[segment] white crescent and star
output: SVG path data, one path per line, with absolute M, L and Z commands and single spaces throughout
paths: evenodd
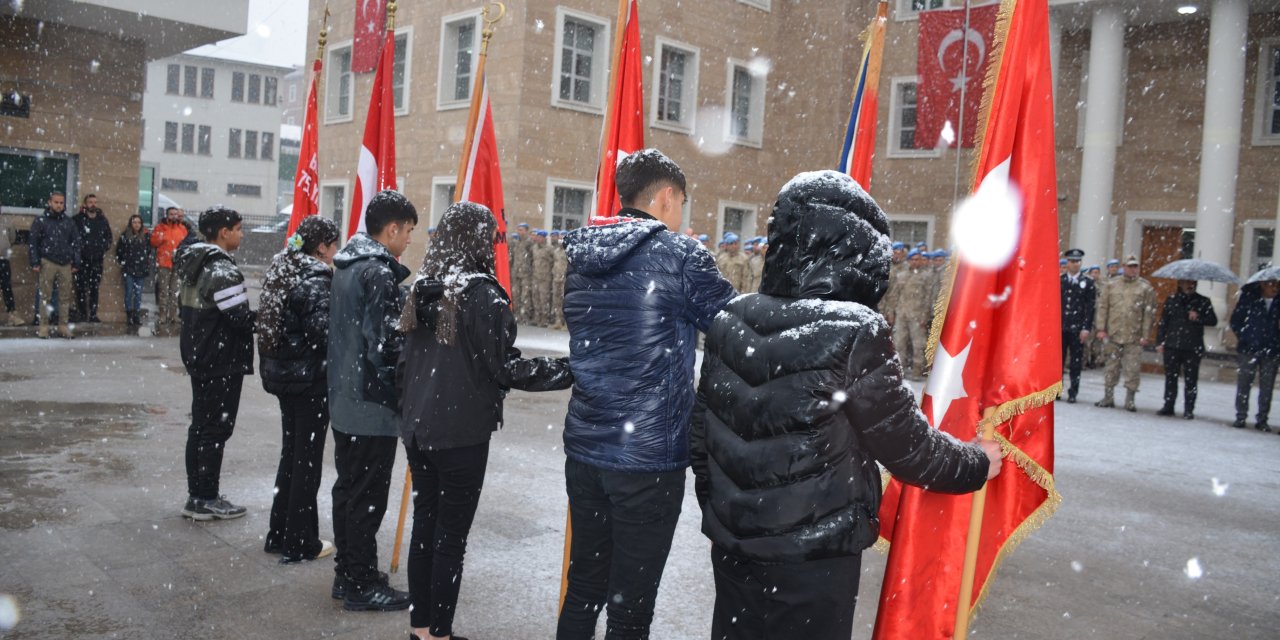
M 939 67 L 946 73 L 945 56 L 950 47 L 963 41 L 966 48 L 970 43 L 977 48 L 978 57 L 974 69 L 980 69 L 985 59 L 985 42 L 979 32 L 971 28 L 969 29 L 953 29 L 944 36 L 940 42 L 937 53 Z M 951 79 L 953 92 L 959 92 L 969 79 L 962 67 L 957 75 Z
M 931 424 L 936 428 L 942 424 L 951 403 L 956 400 L 968 397 L 964 384 L 963 375 L 972 343 L 972 339 L 956 354 L 951 353 L 939 342 L 932 369 L 924 393 L 931 398 Z

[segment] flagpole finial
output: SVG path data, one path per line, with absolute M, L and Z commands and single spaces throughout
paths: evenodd
M 321 29 L 318 36 L 316 62 L 322 62 L 325 50 L 327 45 L 328 31 L 327 23 L 330 13 L 327 3 L 326 3 L 323 16 Z
M 395 19 L 395 15 L 397 7 L 397 3 L 395 0 L 391 0 L 386 4 L 386 9 L 387 31 L 394 31 Z
M 481 55 L 487 55 L 487 49 L 491 39 L 494 34 L 494 25 L 498 22 L 503 19 L 507 11 L 505 5 L 501 2 L 494 2 L 485 6 L 482 12 L 482 18 L 484 25 L 482 32 Z M 496 11 L 496 16 L 491 17 L 491 12 Z

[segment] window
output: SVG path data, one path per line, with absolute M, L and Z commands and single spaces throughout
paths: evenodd
M 552 105 L 598 113 L 602 112 L 605 93 L 604 83 L 608 64 L 609 23 L 604 20 L 558 7 L 557 43 L 553 87 Z
M 264 89 L 263 104 L 267 106 L 276 106 L 277 102 L 278 84 L 278 78 L 271 76 L 264 77 Z
M 261 100 L 261 76 L 258 74 L 249 74 L 248 79 L 247 98 L 247 102 L 253 104 L 258 104 Z
M 183 96 L 194 97 L 197 95 L 198 74 L 198 68 L 194 66 L 184 66 L 184 83 Z
M 179 125 L 175 122 L 165 122 L 164 151 L 169 152 L 178 152 L 178 139 Z
M 242 129 L 233 128 L 229 130 L 228 157 L 231 158 L 240 158 L 242 154 L 242 147 L 241 143 Z
M 744 4 L 768 11 L 771 9 L 771 0 L 737 0 L 741 3 Z
M 185 154 L 190 154 L 194 153 L 195 143 L 195 124 L 183 124 L 181 136 L 181 151 Z
M 227 195 L 255 197 L 261 197 L 262 188 L 258 185 L 253 185 L 229 183 L 227 186 Z
M 200 125 L 198 128 L 197 149 L 198 154 L 207 156 L 211 154 L 211 126 Z
M 144 225 L 152 224 L 154 218 L 153 213 L 155 205 L 155 179 L 156 167 L 152 166 L 142 165 L 139 169 L 138 192 L 138 206 L 137 213 L 142 217 Z
M 459 16 L 451 16 L 444 18 L 442 25 L 441 46 L 441 60 L 439 74 L 439 94 L 437 100 L 438 109 L 456 108 L 468 106 L 472 81 L 476 62 L 474 52 L 479 26 L 479 14 L 474 12 Z
M 232 95 L 231 100 L 234 102 L 244 102 L 245 98 L 245 74 L 242 72 L 233 72 L 232 81 Z
M 918 76 L 892 78 L 891 83 L 889 135 L 887 137 L 887 156 L 892 157 L 938 157 L 942 151 L 932 148 L 918 149 L 915 144 L 915 136 L 917 121 L 918 97 Z
M 261 137 L 261 149 L 260 158 L 266 160 L 270 160 L 274 158 L 274 134 L 270 132 L 262 132 Z
M 198 192 L 198 182 L 194 180 L 188 180 L 168 178 L 162 178 L 161 183 L 161 188 L 168 191 L 183 192 Z
M 729 202 L 720 202 L 720 227 L 719 234 L 714 240 L 718 243 L 725 233 L 733 232 L 741 238 L 747 238 L 755 235 L 756 217 L 756 208 L 749 204 Z
M 175 64 L 169 64 L 167 67 L 166 94 L 172 95 L 176 95 L 180 93 L 181 70 L 181 65 Z
M 896 0 L 897 6 L 894 17 L 898 20 L 916 20 L 920 11 L 944 8 L 947 4 L 945 0 Z
M 594 191 L 593 184 L 567 181 L 548 181 L 548 196 L 550 216 L 549 228 L 557 230 L 572 230 L 583 226 L 587 223 L 594 205 L 593 200 Z
M 1259 55 L 1257 86 L 1257 108 L 1255 112 L 1254 143 L 1266 145 L 1275 144 L 1280 146 L 1280 38 L 1264 40 Z
M 394 113 L 398 115 L 406 115 L 409 111 L 408 92 L 411 67 L 410 63 L 412 42 L 410 30 L 406 29 L 403 33 L 398 33 L 395 37 L 395 51 L 393 59 L 392 86 Z
M 1271 265 L 1275 243 L 1275 228 L 1252 228 L 1252 237 L 1247 249 L 1248 269 L 1244 272 L 1251 274 Z
M 256 159 L 258 150 L 258 132 L 247 130 L 244 133 L 243 157 L 247 159 Z
M 66 193 L 68 203 L 76 201 L 76 185 L 78 181 L 77 156 L 42 150 L 38 151 L 0 147 L 0 199 L 4 204 L 5 213 L 40 214 L 46 205 L 49 193 L 56 190 Z
M 289 103 L 297 103 L 297 91 L 298 87 L 296 83 L 290 83 L 288 87 L 288 99 Z
M 727 92 L 726 100 L 729 112 L 727 137 L 730 142 L 757 147 L 761 145 L 763 133 L 764 87 L 764 76 L 741 62 L 730 60 L 728 67 Z
M 438 177 L 433 179 L 432 186 L 431 216 L 428 226 L 434 226 L 438 224 L 449 205 L 453 202 L 456 191 L 456 178 L 450 177 Z
M 201 79 L 200 97 L 210 99 L 214 98 L 214 87 L 215 69 L 206 67 L 201 69 Z
M 343 184 L 321 184 L 320 215 L 325 215 L 338 224 L 339 228 L 344 231 L 343 235 L 345 236 L 345 228 L 344 224 L 346 212 L 346 206 L 345 197 L 346 187 L 344 182 Z
M 326 95 L 325 100 L 325 122 L 337 122 L 350 121 L 352 117 L 352 82 L 351 61 L 352 49 L 350 43 L 343 46 L 335 47 L 329 52 L 325 86 Z
M 699 53 L 697 49 L 665 41 L 658 37 L 655 71 L 656 78 L 653 84 L 658 89 L 654 94 L 652 109 L 652 124 L 661 128 L 668 128 L 682 132 L 692 132 L 697 98 L 698 64 Z
M 932 247 L 932 237 L 929 220 L 930 216 L 924 215 L 890 215 L 890 236 L 893 241 L 905 243 L 910 247 L 919 242 L 924 242 Z

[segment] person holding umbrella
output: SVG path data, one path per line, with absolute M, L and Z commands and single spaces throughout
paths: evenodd
M 1179 375 L 1185 377 L 1183 419 L 1193 419 L 1197 393 L 1199 365 L 1204 352 L 1204 328 L 1216 326 L 1217 318 L 1210 301 L 1206 296 L 1196 293 L 1197 281 L 1181 278 L 1177 283 L 1177 291 L 1165 301 L 1157 329 L 1157 350 L 1163 357 L 1165 372 L 1164 405 L 1157 413 L 1162 416 L 1173 416 L 1177 396 Z
M 1240 298 L 1230 320 L 1230 327 L 1238 339 L 1237 350 L 1239 354 L 1236 399 L 1236 418 L 1232 427 L 1245 428 L 1249 406 L 1249 395 L 1255 376 L 1259 381 L 1255 429 L 1270 433 L 1268 419 L 1276 373 L 1280 363 L 1280 306 L 1275 302 L 1280 289 L 1279 272 L 1269 279 L 1259 280 L 1260 273 L 1253 276 L 1241 290 Z

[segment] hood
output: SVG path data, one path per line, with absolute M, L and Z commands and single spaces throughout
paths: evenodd
M 383 262 L 394 274 L 395 282 L 399 283 L 410 275 L 410 270 L 399 262 L 395 257 L 391 255 L 386 246 L 378 242 L 366 233 L 362 232 L 352 237 L 348 242 L 336 255 L 334 259 L 335 269 L 346 269 L 366 260 L 375 260 Z
M 760 292 L 769 295 L 793 298 L 811 298 L 855 302 L 874 308 L 887 290 L 892 251 L 887 217 L 870 196 L 847 175 L 833 171 L 800 173 L 783 187 L 775 203 L 768 230 L 768 249 L 762 275 Z
M 178 272 L 182 282 L 193 285 L 197 282 L 198 277 L 208 263 L 222 259 L 235 263 L 230 255 L 218 246 L 204 242 L 198 242 L 179 249 L 174 255 L 174 267 Z
M 625 219 L 613 224 L 584 227 L 571 231 L 565 236 L 564 245 L 568 261 L 578 272 L 589 275 L 607 272 L 623 261 L 639 246 L 651 237 L 666 229 L 665 225 L 655 220 L 635 219 Z

